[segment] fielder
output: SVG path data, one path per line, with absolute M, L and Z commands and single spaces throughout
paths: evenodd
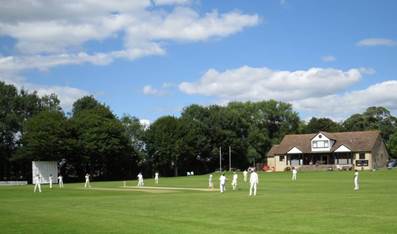
M 208 185 L 210 189 L 213 189 L 213 180 L 212 182 L 213 175 L 211 174 L 210 173 L 209 178 L 208 184 L 209 183 Z
M 155 178 L 155 183 L 158 184 L 159 182 L 159 173 L 157 172 L 156 171 L 155 176 L 154 180 Z
M 225 190 L 225 188 L 226 180 L 227 180 L 224 173 L 220 176 L 219 181 L 220 179 L 220 191 L 222 194 Z
M 359 190 L 359 174 L 358 170 L 355 170 L 354 177 L 354 190 L 357 191 Z
M 36 192 L 37 188 L 40 193 L 42 192 L 41 189 L 41 178 L 39 174 L 37 174 L 35 178 L 35 183 L 34 192 Z
M 244 178 L 244 182 L 247 182 L 247 174 L 248 174 L 247 170 L 244 170 L 243 173 Z
M 256 170 L 253 170 L 250 175 L 250 189 L 249 196 L 252 196 L 252 192 L 254 196 L 256 196 L 257 186 L 258 182 L 259 184 L 258 174 L 254 171 Z
M 297 178 L 297 170 L 294 166 L 292 169 L 292 179 L 294 182 Z
M 91 188 L 90 181 L 90 175 L 87 173 L 85 176 L 85 183 L 84 187 L 87 188 L 87 187 Z
M 237 184 L 238 176 L 236 172 L 234 172 L 231 185 L 232 185 L 233 190 L 236 190 L 237 186 Z
M 138 182 L 137 186 L 140 187 L 144 186 L 144 184 L 143 177 L 141 173 L 140 172 L 137 176 L 138 180 Z
M 49 188 L 52 189 L 52 183 L 53 185 L 52 180 L 52 174 L 50 174 L 49 177 Z
M 58 179 L 59 188 L 63 188 L 63 178 L 61 174 L 60 176 L 59 174 Z

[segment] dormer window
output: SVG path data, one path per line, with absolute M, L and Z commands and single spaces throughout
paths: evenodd
M 330 139 L 325 135 L 321 133 L 320 133 L 311 139 L 311 150 L 314 152 L 323 152 L 330 151 L 331 148 L 334 143 L 335 142 L 331 139 Z
M 312 148 L 329 148 L 329 141 L 327 140 L 316 140 L 312 142 Z M 319 138 L 321 138 L 320 136 L 322 135 L 320 135 Z

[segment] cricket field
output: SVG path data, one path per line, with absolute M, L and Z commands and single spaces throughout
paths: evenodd
M 287 172 L 279 173 L 258 173 L 260 180 L 256 197 L 248 197 L 249 185 L 243 182 L 243 175 L 239 173 L 239 188 L 235 191 L 231 190 L 231 173 L 227 174 L 228 181 L 225 194 L 219 193 L 219 174 L 215 173 L 213 179 L 215 186 L 214 191 L 208 191 L 208 175 L 167 178 L 160 177 L 160 184 L 154 184 L 154 179 L 145 179 L 145 189 L 136 188 L 136 181 L 127 181 L 125 188 L 122 181 L 104 182 L 91 182 L 92 188 L 84 190 L 83 183 L 66 184 L 62 190 L 55 184 L 51 191 L 47 185 L 42 186 L 43 193 L 33 193 L 33 185 L 21 186 L 0 186 L 0 233 L 157 233 L 184 233 L 306 233 L 397 233 L 397 170 L 379 170 L 374 172 L 370 171 L 360 172 L 360 191 L 353 191 L 353 172 L 299 172 L 297 181 L 291 181 L 291 174 Z

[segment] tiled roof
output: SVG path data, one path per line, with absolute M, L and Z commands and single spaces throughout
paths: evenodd
M 279 146 L 280 145 L 273 145 L 269 152 L 268 151 L 268 155 L 275 155 L 275 153 L 277 150 Z
M 328 138 L 335 140 L 335 144 L 331 147 L 331 153 L 342 145 L 348 147 L 351 151 L 356 152 L 366 151 L 367 152 L 372 150 L 377 140 L 380 135 L 380 131 L 358 131 L 354 132 L 336 132 L 338 133 L 319 132 Z M 313 153 L 311 150 L 311 140 L 319 133 L 315 133 L 311 134 L 302 134 L 286 135 L 283 139 L 279 145 L 274 145 L 268 153 L 267 156 L 281 155 L 285 154 L 294 147 L 298 148 L 300 150 L 304 153 Z

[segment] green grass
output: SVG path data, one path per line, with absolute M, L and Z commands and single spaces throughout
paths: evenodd
M 298 180 L 294 182 L 290 181 L 290 173 L 260 173 L 260 181 L 257 197 L 248 197 L 248 184 L 242 183 L 242 175 L 238 176 L 240 187 L 238 191 L 231 191 L 231 176 L 229 173 L 226 193 L 175 190 L 167 193 L 152 193 L 137 191 L 115 191 L 83 190 L 81 184 L 65 184 L 64 190 L 55 187 L 51 190 L 45 185 L 42 193 L 33 193 L 33 186 L 0 186 L 0 233 L 171 233 L 324 233 L 397 233 L 397 170 L 384 170 L 373 172 L 360 172 L 360 192 L 353 191 L 353 172 L 302 172 L 298 174 Z M 192 176 L 194 177 L 160 178 L 160 186 L 206 188 L 208 176 Z M 92 182 L 93 188 L 121 188 L 122 182 Z M 145 186 L 155 186 L 152 180 L 145 179 Z M 218 175 L 214 173 L 214 183 L 218 186 Z M 128 181 L 127 185 L 135 185 L 137 181 Z

